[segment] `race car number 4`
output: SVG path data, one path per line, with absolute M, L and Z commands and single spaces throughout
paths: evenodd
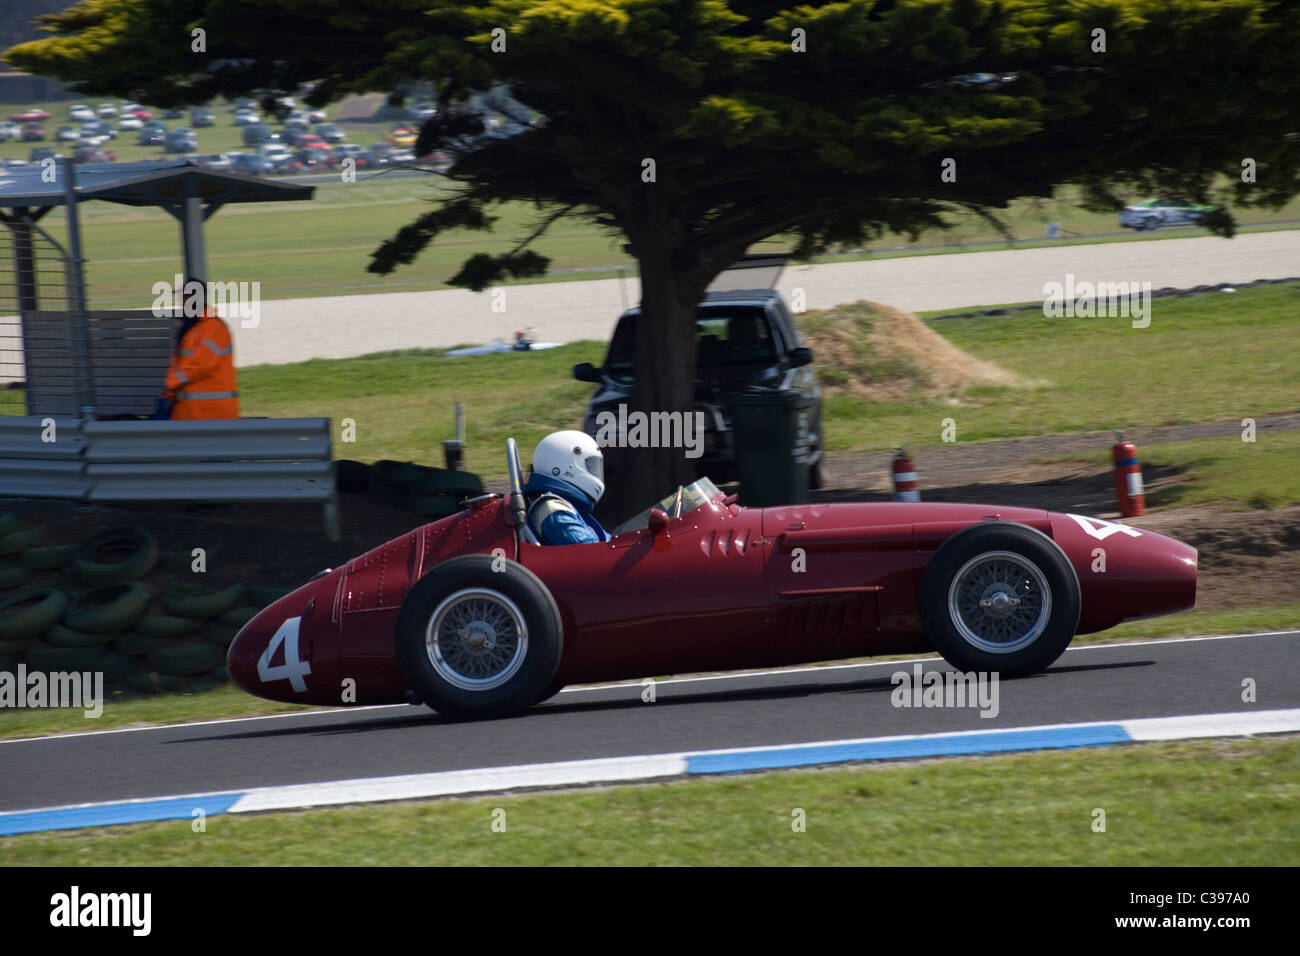
M 259 658 L 257 666 L 258 677 L 263 683 L 287 678 L 296 692 L 305 692 L 307 687 L 303 678 L 311 673 L 310 663 L 299 659 L 299 629 L 301 621 L 301 616 L 286 619 L 273 635 L 268 645 Z M 284 645 L 284 664 L 272 665 L 273 657 L 282 644 Z

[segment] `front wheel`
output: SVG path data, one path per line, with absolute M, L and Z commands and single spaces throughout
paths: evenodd
M 420 580 L 405 599 L 397 624 L 395 649 L 400 669 L 415 695 L 443 715 L 456 718 L 494 717 L 520 711 L 536 703 L 555 678 L 562 651 L 562 617 L 549 591 L 531 571 L 512 561 L 499 562 L 489 555 L 468 555 L 447 560 Z
M 928 637 L 942 656 L 955 667 L 967 671 L 997 671 L 1007 677 L 1037 672 L 1050 666 L 1066 649 L 1076 630 L 1082 604 L 1077 574 L 1063 551 L 1051 538 L 1027 526 L 1003 521 L 976 524 L 952 536 L 935 552 L 922 578 L 921 613 Z

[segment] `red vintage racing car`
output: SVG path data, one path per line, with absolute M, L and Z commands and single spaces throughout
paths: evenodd
M 251 694 L 278 700 L 325 705 L 421 702 L 451 717 L 486 717 L 515 712 L 545 700 L 570 683 L 633 679 L 650 675 L 777 666 L 861 656 L 936 650 L 957 669 L 1019 675 L 1048 668 L 1077 634 L 1098 631 L 1127 620 L 1186 610 L 1195 604 L 1196 549 L 1159 534 L 1104 520 L 1026 508 L 944 503 L 841 503 L 745 508 L 701 478 L 620 527 L 606 543 L 540 547 L 526 525 L 517 450 L 509 440 L 510 494 L 475 497 L 456 515 L 423 525 L 317 577 L 258 613 L 238 634 L 227 653 L 230 677 Z

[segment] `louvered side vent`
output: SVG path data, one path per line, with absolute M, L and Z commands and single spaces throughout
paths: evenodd
M 749 546 L 750 540 L 750 531 L 746 529 L 738 533 L 731 529 L 711 532 L 700 539 L 700 547 L 705 556 L 730 555 L 744 556 Z

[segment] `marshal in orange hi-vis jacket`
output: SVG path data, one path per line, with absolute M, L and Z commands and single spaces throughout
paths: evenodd
M 165 383 L 167 395 L 175 400 L 170 418 L 178 420 L 234 419 L 240 416 L 235 370 L 233 362 L 233 344 L 229 329 L 213 307 L 209 307 L 183 335 L 173 352 Z

